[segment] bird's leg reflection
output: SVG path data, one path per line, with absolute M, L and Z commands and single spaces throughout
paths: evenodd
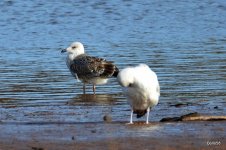
M 93 94 L 95 95 L 96 86 L 93 84 Z
M 86 86 L 84 82 L 83 87 L 83 94 L 85 94 L 85 90 Z

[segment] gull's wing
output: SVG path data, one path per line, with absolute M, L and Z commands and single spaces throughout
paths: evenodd
M 77 57 L 73 60 L 73 62 L 70 67 L 70 71 L 76 74 L 80 78 L 86 78 L 101 77 L 105 78 L 110 77 L 116 72 L 114 71 L 118 71 L 117 67 L 111 62 L 109 61 L 104 60 L 106 59 L 94 57 L 83 54 Z

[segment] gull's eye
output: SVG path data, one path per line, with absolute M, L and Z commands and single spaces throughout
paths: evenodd
M 77 46 L 72 46 L 72 49 L 75 49 L 76 47 Z

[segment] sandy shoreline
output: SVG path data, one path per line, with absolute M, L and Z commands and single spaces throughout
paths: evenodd
M 118 122 L 106 123 L 102 122 L 96 123 L 72 123 L 74 122 L 60 123 L 52 122 L 46 123 L 0 123 L 1 132 L 0 133 L 0 149 L 3 150 L 15 149 L 32 150 L 51 150 L 88 149 L 110 149 L 108 150 L 117 149 L 163 149 L 167 150 L 174 149 L 226 149 L 226 121 L 190 121 L 188 122 L 175 122 L 167 123 L 153 122 L 149 125 L 145 125 L 142 123 L 136 123 L 133 125 L 126 125 L 125 122 Z

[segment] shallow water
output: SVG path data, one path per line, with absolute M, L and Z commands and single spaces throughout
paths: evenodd
M 159 105 L 152 111 L 150 120 L 157 121 L 164 117 L 197 111 L 203 113 L 225 115 L 226 111 L 226 7 L 225 1 L 206 1 L 202 2 L 196 1 L 185 2 L 173 1 L 161 1 L 144 2 L 133 0 L 116 0 L 109 2 L 82 0 L 78 2 L 67 0 L 57 2 L 35 1 L 13 1 L 5 0 L 0 2 L 1 11 L 0 22 L 0 48 L 1 52 L 0 59 L 0 121 L 13 122 L 55 122 L 60 121 L 71 122 L 96 122 L 103 121 L 102 117 L 109 113 L 114 121 L 127 121 L 129 117 L 129 107 L 124 96 L 122 95 L 120 87 L 114 79 L 110 79 L 109 84 L 97 87 L 97 96 L 89 95 L 93 92 L 89 86 L 87 95 L 82 95 L 82 84 L 73 79 L 65 64 L 65 56 L 60 53 L 61 49 L 67 47 L 72 41 L 81 41 L 85 46 L 86 52 L 91 55 L 105 58 L 114 61 L 120 69 L 140 63 L 146 63 L 157 73 L 161 88 L 161 95 Z M 179 108 L 172 106 L 178 103 L 189 104 Z

